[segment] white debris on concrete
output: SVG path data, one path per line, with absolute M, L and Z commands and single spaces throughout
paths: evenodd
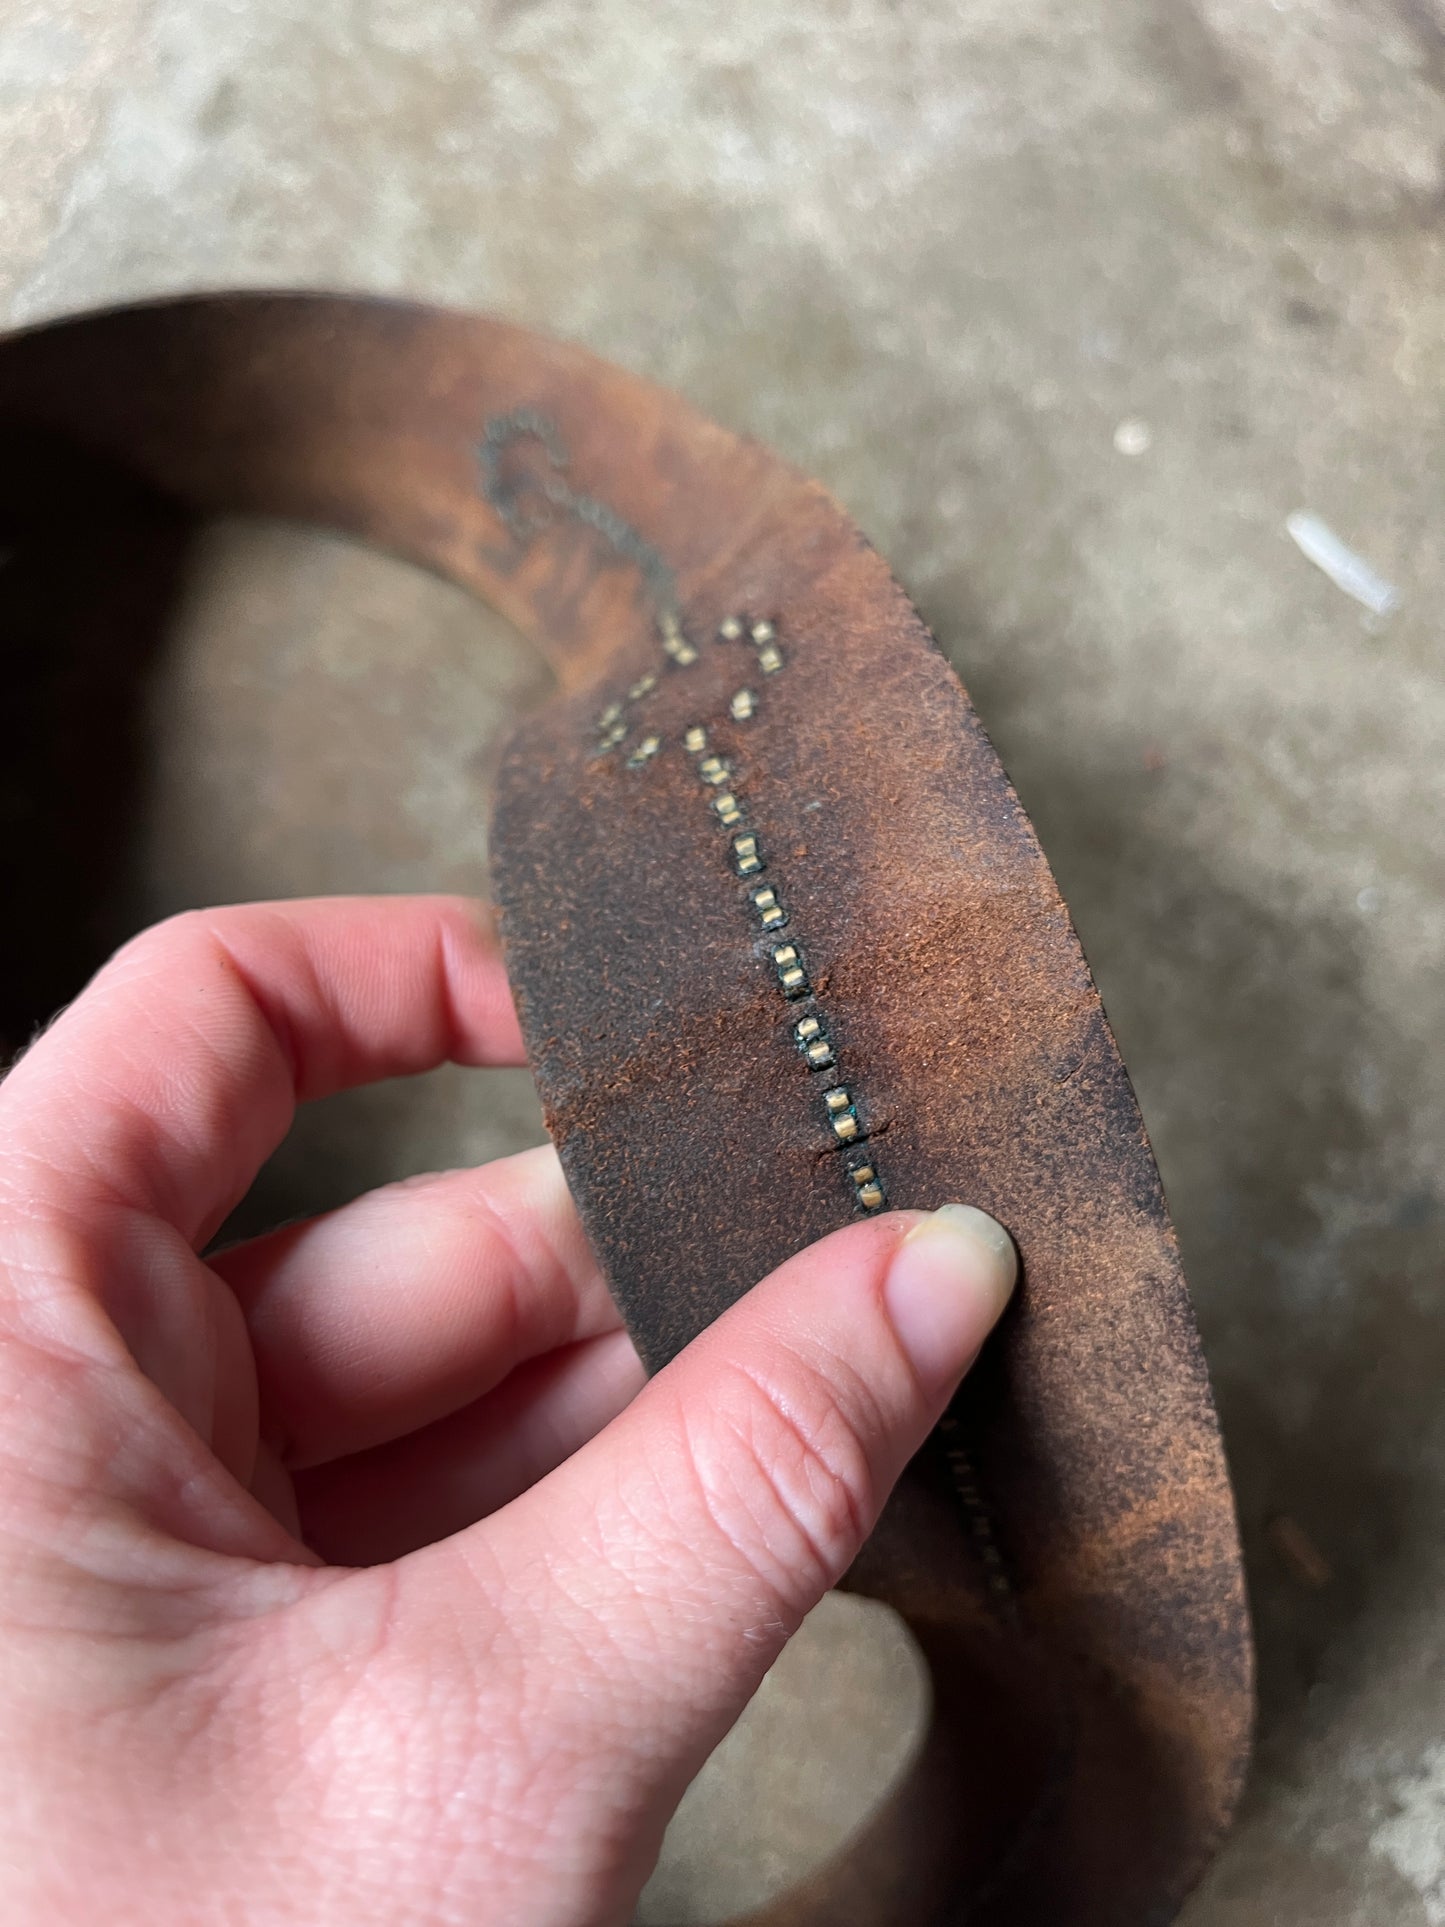
M 1114 431 L 1113 444 L 1118 453 L 1130 456 L 1138 456 L 1148 451 L 1152 444 L 1152 431 L 1148 423 L 1139 418 L 1129 418 L 1119 422 Z
M 1377 616 L 1387 616 L 1400 605 L 1399 590 L 1345 544 L 1321 518 L 1303 511 L 1294 511 L 1286 518 L 1285 529 L 1302 553 L 1322 571 L 1339 588 Z

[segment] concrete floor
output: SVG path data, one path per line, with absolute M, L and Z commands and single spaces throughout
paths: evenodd
M 372 288 L 483 306 L 568 336 L 676 386 L 728 424 L 763 435 L 833 486 L 893 562 L 961 670 L 1053 857 L 1138 1084 L 1182 1234 L 1239 1492 L 1263 1662 L 1259 1760 L 1241 1826 L 1187 1915 L 1188 1927 L 1445 1927 L 1445 1318 L 1439 1294 L 1445 1087 L 1442 612 L 1445 602 L 1445 14 L 1435 0 L 739 0 L 727 10 L 687 0 L 10 0 L 0 15 L 0 318 L 17 321 L 160 290 L 247 284 Z M 337 542 L 278 528 L 226 525 L 198 555 L 150 707 L 151 774 L 126 917 L 201 900 L 318 888 L 477 886 L 485 764 L 507 719 L 544 687 L 529 654 L 456 594 Z M 676 1826 L 643 1918 L 712 1921 L 787 1879 L 861 1815 L 905 1750 L 921 1701 L 912 1657 L 887 1618 L 840 1599 L 809 1628 Z M 525 1082 L 449 1075 L 323 1107 L 300 1127 L 261 1186 L 257 1218 L 308 1208 L 400 1171 L 491 1155 L 537 1135 Z M 1305 559 L 1283 531 L 1291 510 L 1319 514 L 1401 591 L 1395 614 L 1374 619 Z

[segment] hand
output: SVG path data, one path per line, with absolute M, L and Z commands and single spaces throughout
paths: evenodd
M 954 1207 L 858 1222 L 787 1262 L 647 1385 L 583 1238 L 551 1149 L 397 1185 L 203 1262 L 199 1256 L 287 1129 L 297 1101 L 442 1063 L 519 1064 L 523 1053 L 502 967 L 479 915 L 453 899 L 268 904 L 182 916 L 129 943 L 8 1075 L 0 1097 L 0 1914 L 13 1923 L 494 1923 L 514 1927 L 626 1921 L 679 1797 L 803 1616 L 839 1578 L 1009 1296 L 1013 1251 L 993 1221 Z

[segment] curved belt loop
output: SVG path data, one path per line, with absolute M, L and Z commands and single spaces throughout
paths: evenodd
M 906 1783 L 836 1865 L 755 1918 L 769 1927 L 965 1921 L 972 1927 L 1140 1927 L 1166 1919 L 1202 1869 L 1233 1809 L 1248 1753 L 1253 1665 L 1231 1495 L 1172 1230 L 1134 1098 L 1065 908 L 1028 821 L 960 685 L 883 563 L 828 494 L 771 454 L 699 417 L 676 397 L 577 351 L 494 321 L 397 304 L 308 297 L 230 296 L 111 311 L 0 341 L 0 426 L 56 435 L 196 507 L 263 510 L 330 524 L 445 574 L 495 605 L 550 656 L 561 692 L 514 734 L 494 805 L 493 865 L 510 971 L 545 1111 L 587 1231 L 645 1360 L 654 1368 L 790 1253 L 857 1215 L 966 1197 L 1007 1223 L 1024 1259 L 1022 1301 L 894 1497 L 850 1582 L 902 1612 L 933 1669 L 934 1725 Z

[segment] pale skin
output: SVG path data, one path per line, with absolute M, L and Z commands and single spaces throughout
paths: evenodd
M 385 1188 L 321 1218 L 202 1260 L 202 1252 L 286 1130 L 297 1102 L 442 1063 L 518 1065 L 523 1046 L 486 916 L 458 899 L 398 898 L 248 906 L 187 914 L 124 948 L 0 1084 L 0 1915 L 6 1922 L 569 1926 L 627 1922 L 677 1800 L 806 1613 L 840 1576 L 1006 1302 L 1015 1272 L 1008 1240 L 979 1212 L 887 1213 L 839 1232 L 786 1263 L 648 1384 L 592 1259 L 550 1148 Z

